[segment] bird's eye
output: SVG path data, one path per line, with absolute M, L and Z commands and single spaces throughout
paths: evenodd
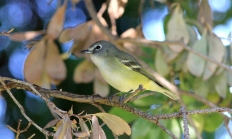
M 103 47 L 101 45 L 97 45 L 95 48 L 97 50 L 99 50 Z

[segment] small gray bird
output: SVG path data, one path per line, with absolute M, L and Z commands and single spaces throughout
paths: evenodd
M 155 77 L 145 70 L 134 57 L 127 53 L 118 49 L 118 48 L 109 42 L 105 41 L 98 41 L 93 44 L 86 50 L 82 50 L 81 53 L 91 54 L 90 55 L 90 57 L 93 62 L 99 69 L 104 79 L 112 86 L 118 90 L 122 92 L 128 92 L 128 91 L 137 89 L 140 84 L 144 85 L 143 86 L 146 90 L 155 91 L 159 92 L 165 95 L 174 100 L 176 100 L 179 98 L 175 93 L 171 92 L 163 87 L 155 78 Z

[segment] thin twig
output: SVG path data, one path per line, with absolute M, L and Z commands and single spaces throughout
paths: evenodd
M 126 97 L 124 101 L 123 99 L 123 103 L 127 103 L 129 101 L 134 97 L 140 92 L 144 90 L 142 85 L 139 85 L 138 89 L 137 89 L 133 92 L 127 97 Z
M 180 109 L 180 110 L 182 114 L 183 121 L 184 133 L 184 139 L 189 139 L 189 131 L 187 117 L 186 113 L 185 106 L 182 106 Z
M 85 0 L 86 7 L 91 17 L 96 23 L 102 31 L 102 32 L 108 36 L 110 40 L 114 40 L 115 39 L 115 35 L 114 37 L 109 30 L 103 26 L 98 18 L 96 11 L 93 4 L 92 0 Z
M 161 128 L 163 130 L 174 139 L 178 139 L 175 135 L 171 133 L 168 129 L 161 124 L 160 123 L 158 120 L 155 124 Z
M 53 136 L 53 133 L 51 133 L 43 129 L 39 126 L 27 116 L 23 107 L 17 100 L 13 95 L 9 89 L 8 89 L 6 85 L 3 81 L 1 77 L 0 80 L 0 81 L 4 88 L 12 99 L 13 99 L 14 103 L 19 107 L 20 111 L 25 118 L 26 120 L 27 118 L 28 122 L 35 126 L 38 130 L 48 136 Z

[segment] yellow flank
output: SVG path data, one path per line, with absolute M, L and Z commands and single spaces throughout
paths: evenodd
M 120 62 L 119 60 L 115 58 L 110 60 L 112 62 L 107 62 L 104 60 L 99 60 L 99 58 L 93 55 L 91 55 L 91 59 L 99 69 L 104 79 L 113 87 L 122 92 L 127 92 L 131 90 L 136 90 L 139 86 L 141 83 L 146 90 L 155 91 L 162 93 L 167 96 L 174 100 L 178 99 L 178 96 L 177 96 L 173 93 L 157 85 L 156 83 L 149 79 L 145 76 L 135 71 L 134 71 Z

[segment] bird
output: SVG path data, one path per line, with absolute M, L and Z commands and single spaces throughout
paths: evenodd
M 116 89 L 122 92 L 127 92 L 131 90 L 136 90 L 141 84 L 147 90 L 153 91 L 161 93 L 174 100 L 176 100 L 179 98 L 178 95 L 170 91 L 163 87 L 163 85 L 159 83 L 155 77 L 144 68 L 142 66 L 133 56 L 128 53 L 118 49 L 116 46 L 111 43 L 107 41 L 102 40 L 94 43 L 87 49 L 80 52 L 83 54 L 89 54 L 92 61 L 100 71 L 101 74 L 108 84 L 109 84 Z

